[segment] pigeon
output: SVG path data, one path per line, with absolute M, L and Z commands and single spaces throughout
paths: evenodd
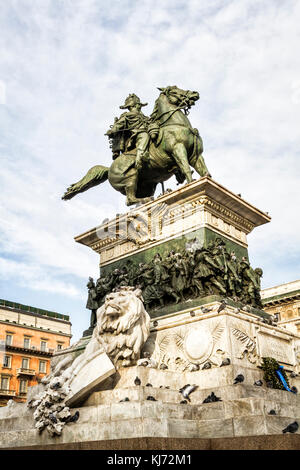
M 271 409 L 268 414 L 271 415 L 276 415 L 276 411 L 273 409 Z
M 199 387 L 196 385 L 192 385 L 188 384 L 179 390 L 179 391 L 182 395 L 184 399 L 187 399 L 190 403 L 190 400 L 189 395 Z
M 195 316 L 195 312 L 193 311 L 191 311 L 190 314 L 191 317 L 194 317 Z
M 52 405 L 52 403 L 47 401 L 45 403 L 45 407 L 50 408 Z
M 152 387 L 154 386 L 150 383 L 147 383 L 146 386 L 148 387 Z
M 159 368 L 163 370 L 168 369 L 168 366 L 166 364 L 162 363 Z
M 140 366 L 147 367 L 149 363 L 146 359 L 145 361 L 140 362 L 138 361 L 137 365 Z
M 76 422 L 78 420 L 79 416 L 79 411 L 76 411 L 74 415 L 69 417 L 66 421 L 66 423 L 72 422 Z
M 156 321 L 153 322 L 153 327 L 157 327 L 158 326 L 158 322 Z
M 152 401 L 157 401 L 153 396 L 149 396 L 148 395 L 147 400 Z
M 296 387 L 294 386 L 291 387 L 291 392 L 295 394 L 297 394 L 298 391 Z
M 202 370 L 210 369 L 212 367 L 210 362 L 207 362 L 203 365 Z
M 191 364 L 189 368 L 189 371 L 194 372 L 194 371 L 198 371 L 200 368 L 201 367 L 197 364 Z
M 167 389 L 171 388 L 169 386 L 165 386 L 166 390 Z
M 222 300 L 222 301 L 217 311 L 219 313 L 224 310 L 227 306 L 227 302 L 225 300 L 226 299 Z
M 231 361 L 230 362 L 230 358 L 227 358 L 223 360 L 220 366 L 220 367 L 225 366 L 226 366 L 230 365 Z
M 51 423 L 57 424 L 57 418 L 53 415 L 55 414 L 50 413 L 49 415 L 49 419 L 53 422 Z
M 206 314 L 204 313 L 208 313 L 213 310 L 211 309 L 213 308 L 202 307 L 200 308 L 202 312 L 202 313 Z
M 181 399 L 180 404 L 187 404 L 187 400 L 182 400 Z
M 204 403 L 210 403 L 220 401 L 222 401 L 221 398 L 217 397 L 214 393 L 213 391 L 203 402 Z
M 296 421 L 290 424 L 284 429 L 283 428 L 282 433 L 287 433 L 287 432 L 291 433 L 295 433 L 298 430 L 299 426 L 297 422 Z
M 126 397 L 118 402 L 121 402 L 119 403 L 126 402 L 130 401 L 128 397 Z
M 137 376 L 134 381 L 134 384 L 137 386 L 141 385 L 141 381 Z
M 290 375 L 291 378 L 294 378 L 298 376 L 298 374 L 296 374 L 293 370 Z
M 257 386 L 262 386 L 263 385 L 263 381 L 262 380 L 258 380 L 254 382 L 254 385 Z
M 242 374 L 238 374 L 234 380 L 234 384 L 241 383 L 244 381 L 244 376 Z

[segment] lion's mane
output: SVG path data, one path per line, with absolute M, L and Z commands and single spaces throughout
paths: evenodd
M 117 292 L 113 292 L 107 295 L 103 306 L 98 309 L 97 314 L 97 339 L 103 346 L 105 351 L 116 367 L 125 367 L 135 364 L 140 357 L 140 352 L 150 333 L 150 316 L 146 311 L 144 305 L 141 290 L 130 287 L 121 287 Z

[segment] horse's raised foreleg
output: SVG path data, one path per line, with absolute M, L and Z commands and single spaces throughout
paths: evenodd
M 186 149 L 183 143 L 178 143 L 173 147 L 172 152 L 172 154 L 178 166 L 185 177 L 187 182 L 188 183 L 192 182 L 192 175 L 189 163 L 188 161 Z

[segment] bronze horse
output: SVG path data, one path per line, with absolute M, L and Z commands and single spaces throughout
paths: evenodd
M 115 159 L 110 167 L 99 165 L 92 167 L 82 179 L 68 188 L 62 199 L 70 199 L 77 194 L 108 180 L 113 188 L 127 196 L 126 205 L 148 202 L 154 194 L 157 184 L 165 181 L 174 175 L 180 183 L 192 181 L 191 165 L 200 176 L 210 175 L 206 166 L 202 155 L 203 143 L 197 129 L 193 129 L 187 117 L 189 108 L 199 99 L 199 93 L 194 91 L 184 91 L 172 85 L 165 88 L 158 88 L 161 92 L 155 103 L 154 109 L 150 117 L 150 121 L 159 132 L 156 132 L 155 141 L 151 140 L 149 147 L 149 156 L 143 163 L 142 169 L 138 171 L 135 167 L 136 149 L 123 153 Z

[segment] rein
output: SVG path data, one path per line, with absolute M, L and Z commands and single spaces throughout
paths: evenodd
M 172 110 L 166 111 L 159 116 L 159 117 L 155 119 L 155 121 L 159 121 L 163 115 L 170 113 L 170 114 L 161 124 L 160 122 L 160 126 L 162 126 L 172 117 L 174 113 L 180 110 L 184 110 L 185 115 L 188 115 L 190 106 L 186 104 L 184 105 L 180 104 L 178 107 Z

